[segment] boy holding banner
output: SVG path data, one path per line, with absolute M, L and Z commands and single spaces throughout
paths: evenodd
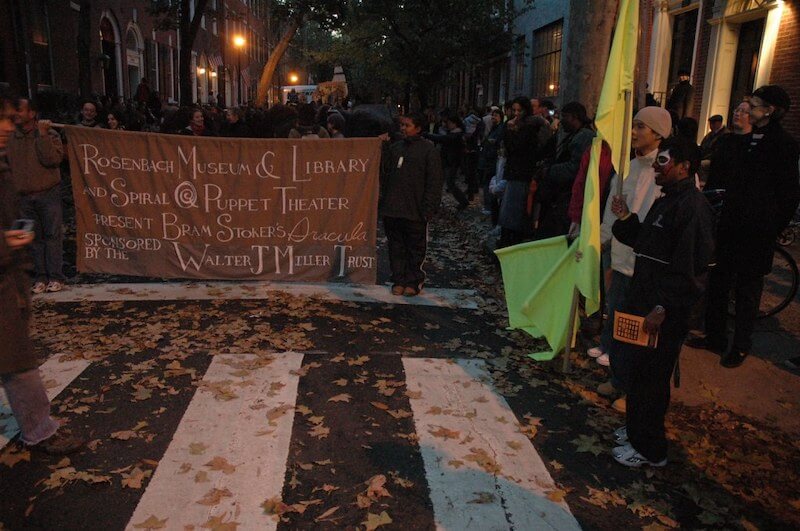
M 393 295 L 415 296 L 421 291 L 425 278 L 423 267 L 427 249 L 427 225 L 441 202 L 443 179 L 441 159 L 438 151 L 430 141 L 423 139 L 420 135 L 427 122 L 425 116 L 420 113 L 412 113 L 400 118 L 400 127 L 403 139 L 395 143 L 384 153 L 381 180 L 379 210 L 383 218 L 387 238 L 391 272 L 392 290 Z

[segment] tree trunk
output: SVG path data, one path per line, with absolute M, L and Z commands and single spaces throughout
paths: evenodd
M 264 107 L 272 81 L 273 76 L 282 57 L 287 49 L 289 44 L 297 32 L 303 20 L 303 17 L 295 17 L 290 20 L 289 25 L 273 51 L 264 67 L 259 81 L 256 102 L 256 107 Z
M 616 18 L 619 0 L 588 2 L 584 0 L 570 0 L 570 15 L 567 42 L 563 49 L 567 50 L 565 67 L 562 72 L 561 93 L 563 103 L 577 101 L 586 106 L 590 118 L 595 115 L 607 65 Z
M 191 62 L 193 47 L 208 0 L 197 0 L 195 6 L 194 16 L 190 18 L 189 5 L 189 0 L 181 0 L 179 17 L 180 39 L 179 71 L 180 87 L 180 106 L 192 105 L 194 102 L 191 79 L 192 79 Z
M 92 91 L 91 70 L 92 66 L 91 53 L 91 2 L 88 0 L 83 0 L 80 4 L 81 8 L 78 17 L 78 33 L 77 37 L 79 90 L 81 98 L 90 98 Z

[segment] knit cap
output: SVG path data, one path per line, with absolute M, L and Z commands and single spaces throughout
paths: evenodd
M 633 120 L 638 120 L 642 122 L 655 132 L 665 139 L 671 135 L 672 131 L 672 119 L 670 113 L 661 107 L 653 106 L 643 107 L 635 116 Z

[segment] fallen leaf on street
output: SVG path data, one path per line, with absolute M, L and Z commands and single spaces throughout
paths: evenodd
M 135 489 L 141 489 L 143 480 L 151 476 L 152 474 L 152 470 L 143 471 L 138 466 L 129 473 L 122 473 L 123 478 L 121 482 L 122 486 L 125 487 Z
M 460 436 L 460 432 L 455 430 L 451 430 L 441 426 L 439 426 L 437 430 L 429 430 L 429 433 L 435 437 L 447 439 L 458 439 Z
M 139 529 L 152 530 L 165 528 L 168 518 L 161 520 L 152 514 L 149 518 L 139 523 L 133 525 L 134 528 Z
M 235 466 L 230 464 L 226 459 L 220 456 L 215 456 L 212 460 L 204 465 L 208 467 L 212 470 L 217 471 L 222 471 L 224 474 L 229 475 L 235 472 L 236 468 Z
M 328 402 L 350 402 L 351 398 L 351 395 L 344 393 L 346 394 L 340 394 L 335 396 L 328 399 Z
M 232 497 L 232 494 L 227 488 L 223 489 L 212 488 L 199 500 L 196 503 L 201 505 L 214 506 L 220 503 L 222 499 L 228 497 Z
M 190 443 L 189 448 L 189 453 L 192 455 L 200 455 L 204 453 L 208 446 L 202 443 L 198 443 L 194 442 L 195 443 Z
M 475 492 L 474 494 L 479 495 L 474 499 L 469 501 L 466 503 L 475 504 L 486 504 L 493 503 L 496 499 L 495 495 L 491 493 L 487 492 Z
M 224 518 L 228 515 L 224 515 L 220 516 L 211 516 L 206 523 L 204 523 L 201 527 L 206 529 L 210 529 L 213 531 L 236 531 L 239 523 L 234 521 L 225 521 Z
M 361 523 L 366 526 L 366 531 L 372 531 L 376 529 L 381 526 L 391 524 L 392 520 L 385 510 L 378 515 L 371 513 L 367 513 L 367 520 Z
M 340 507 L 339 506 L 335 506 L 327 510 L 316 518 L 315 517 L 315 522 L 319 522 L 324 520 L 328 518 L 336 512 Z

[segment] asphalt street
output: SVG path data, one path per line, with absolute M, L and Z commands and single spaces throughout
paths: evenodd
M 427 301 L 355 297 L 345 292 L 318 294 L 254 287 L 247 298 L 236 285 L 183 287 L 176 295 L 175 284 L 143 279 L 73 276 L 62 298 L 42 296 L 35 301 L 34 337 L 45 362 L 42 371 L 53 398 L 54 413 L 88 442 L 83 450 L 65 459 L 27 451 L 10 441 L 0 453 L 0 529 L 541 529 L 715 528 L 790 529 L 800 526 L 800 502 L 796 489 L 800 457 L 796 428 L 780 419 L 797 414 L 796 395 L 758 411 L 696 381 L 672 407 L 668 420 L 670 464 L 662 470 L 630 470 L 610 458 L 611 432 L 625 421 L 595 389 L 607 374 L 579 351 L 573 358 L 574 370 L 567 376 L 525 357 L 541 344 L 519 332 L 508 332 L 499 271 L 483 245 L 488 227 L 474 206 L 459 217 L 448 206 L 432 226 Z M 759 330 L 791 345 L 798 342 L 796 304 Z M 715 371 L 700 353 L 684 351 L 685 367 Z M 797 374 L 777 368 L 775 387 L 796 384 Z M 379 290 L 389 275 L 382 241 L 379 251 Z M 775 345 L 775 355 L 762 362 L 775 369 L 790 353 Z M 13 438 L 13 417 L 0 412 L 0 426 Z M 748 360 L 736 377 L 763 370 Z M 90 283 L 108 296 L 85 296 Z

